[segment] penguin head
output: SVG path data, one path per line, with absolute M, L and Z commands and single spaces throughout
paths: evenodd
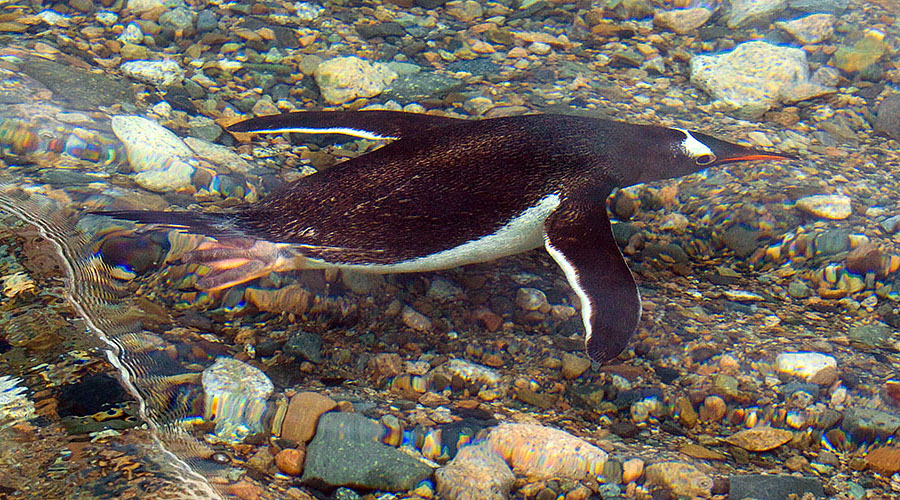
M 646 182 L 677 177 L 727 163 L 756 160 L 777 160 L 790 159 L 790 157 L 735 144 L 704 134 L 683 129 L 655 127 L 644 139 L 650 142 L 645 149 L 646 155 L 636 159 L 642 162 L 637 183 Z

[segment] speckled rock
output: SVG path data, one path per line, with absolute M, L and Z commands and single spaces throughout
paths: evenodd
M 397 77 L 396 73 L 383 63 L 372 62 L 353 56 L 330 59 L 321 63 L 315 69 L 314 76 L 324 99 L 329 104 L 342 104 L 360 97 L 373 97 L 378 95 Z
M 751 26 L 756 26 L 765 25 L 774 18 L 787 7 L 787 0 L 735 0 L 732 4 L 732 9 L 727 24 L 729 28 L 736 29 Z
M 813 14 L 795 20 L 775 23 L 777 27 L 784 30 L 797 40 L 801 44 L 814 44 L 832 38 L 834 31 L 834 23 L 835 19 L 832 14 Z
M 645 470 L 646 483 L 663 487 L 676 497 L 709 497 L 713 484 L 713 479 L 693 466 L 682 462 L 663 462 L 650 465 Z
M 121 72 L 129 77 L 142 82 L 151 84 L 158 87 L 164 87 L 180 83 L 184 78 L 184 72 L 177 62 L 170 60 L 159 61 L 141 60 L 135 60 L 123 63 L 120 67 Z
M 819 13 L 832 13 L 837 14 L 843 12 L 849 6 L 849 0 L 789 0 L 789 7 L 802 12 Z
M 866 408 L 850 408 L 844 412 L 841 428 L 857 441 L 870 443 L 888 438 L 900 430 L 900 412 L 890 412 Z
M 806 493 L 811 493 L 816 498 L 824 498 L 825 494 L 820 480 L 810 477 L 798 477 L 786 475 L 767 474 L 765 475 L 753 475 L 731 476 L 729 482 L 729 498 L 741 499 L 750 498 L 761 500 L 781 500 L 795 495 L 798 499 Z
M 670 10 L 668 11 L 657 11 L 654 16 L 653 21 L 656 26 L 673 31 L 679 34 L 685 34 L 702 26 L 708 21 L 712 14 L 712 11 L 703 7 L 694 7 L 696 8 Z
M 493 450 L 488 442 L 483 442 L 477 445 L 462 447 L 452 461 L 435 473 L 437 491 L 440 496 L 449 500 L 504 500 L 508 498 L 509 492 L 515 480 L 515 476 L 501 456 Z
M 741 118 L 757 118 L 780 102 L 793 102 L 824 94 L 834 90 L 809 81 L 809 70 L 805 52 L 799 49 L 774 45 L 759 40 L 739 44 L 734 50 L 723 54 L 694 56 L 691 60 L 691 82 L 714 97 L 725 110 Z
M 775 428 L 768 426 L 760 426 L 750 429 L 745 429 L 725 438 L 725 442 L 752 452 L 761 452 L 771 450 L 780 446 L 790 441 L 793 436 L 792 432 L 782 429 Z
M 852 212 L 851 199 L 843 195 L 813 195 L 798 199 L 795 206 L 800 210 L 811 215 L 818 217 L 835 220 L 840 220 L 845 219 L 850 216 Z
M 607 459 L 607 453 L 595 446 L 562 430 L 531 424 L 501 424 L 492 430 L 487 439 L 494 451 L 501 455 L 517 474 L 536 480 L 565 478 L 579 480 L 600 474 Z

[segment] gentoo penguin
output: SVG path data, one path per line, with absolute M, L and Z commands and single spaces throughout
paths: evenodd
M 249 119 L 231 126 L 229 131 L 247 133 L 329 133 L 394 142 L 332 168 L 288 184 L 257 203 L 240 206 L 227 213 L 132 211 L 99 212 L 112 217 L 191 231 L 218 239 L 185 257 L 212 269 L 197 285 L 209 289 L 221 289 L 282 269 L 337 267 L 380 273 L 431 271 L 491 260 L 543 246 L 558 264 L 580 300 L 587 352 L 594 360 L 607 361 L 620 353 L 637 327 L 642 310 L 637 286 L 612 234 L 605 200 L 613 189 L 683 175 L 725 163 L 748 160 L 783 159 L 787 157 L 752 149 L 683 129 L 641 125 L 576 116 L 539 114 L 471 121 L 430 115 L 388 111 L 332 112 L 300 112 Z

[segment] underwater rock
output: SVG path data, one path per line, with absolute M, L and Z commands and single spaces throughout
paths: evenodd
M 852 212 L 851 201 L 849 197 L 842 195 L 812 195 L 801 198 L 796 201 L 796 207 L 800 210 L 811 215 L 818 217 L 835 220 L 840 220 L 845 219 L 850 216 Z
M 805 45 L 818 43 L 829 39 L 833 36 L 835 19 L 833 15 L 829 14 L 812 14 L 801 18 L 790 21 L 775 23 L 776 27 L 782 29 L 788 33 L 793 37 L 801 44 Z
M 378 442 L 384 429 L 380 424 L 361 415 L 353 413 L 330 412 L 321 416 L 315 436 L 307 448 L 307 453 L 302 479 L 303 483 L 356 487 L 389 491 L 401 491 L 413 489 L 421 481 L 432 475 L 431 467 L 394 447 Z
M 787 7 L 787 0 L 734 0 L 732 4 L 731 12 L 728 18 L 727 26 L 732 29 L 736 29 L 743 28 L 748 26 L 766 24 Z
M 397 78 L 397 74 L 386 65 L 378 62 L 373 63 L 354 56 L 330 59 L 319 64 L 314 73 L 314 77 L 324 99 L 329 104 L 340 104 L 351 101 L 360 97 L 373 97 L 379 95 L 393 80 Z
M 193 152 L 179 137 L 154 121 L 140 116 L 126 116 L 121 115 L 112 117 L 111 123 L 114 133 L 124 145 L 130 166 L 136 173 L 135 182 L 149 190 L 159 192 L 166 192 L 185 188 L 191 185 L 194 168 L 189 162 L 193 157 Z
M 608 457 L 606 452 L 582 439 L 561 430 L 532 424 L 507 424 L 500 424 L 490 432 L 487 439 L 494 451 L 503 457 L 514 471 L 533 480 L 556 479 L 565 479 L 582 480 L 601 473 Z
M 184 78 L 184 72 L 177 62 L 170 60 L 161 61 L 145 60 L 134 60 L 123 63 L 120 67 L 121 72 L 131 78 L 161 88 L 180 83 Z
M 709 497 L 713 486 L 713 480 L 707 475 L 691 465 L 685 463 L 672 461 L 653 464 L 645 468 L 645 475 L 647 484 L 659 486 L 665 488 L 675 497 Z
M 749 41 L 741 44 L 729 52 L 719 54 L 694 56 L 691 60 L 691 82 L 714 98 L 728 111 L 738 117 L 748 119 L 757 118 L 780 102 L 795 102 L 828 93 L 834 90 L 811 82 L 809 78 L 809 68 L 805 52 L 800 49 L 780 46 L 761 41 Z
M 730 444 L 752 452 L 761 452 L 771 450 L 780 446 L 790 441 L 793 437 L 793 433 L 787 430 L 774 428 L 769 426 L 760 426 L 750 429 L 742 430 L 724 439 Z
M 266 410 L 267 399 L 274 390 L 273 384 L 263 372 L 257 368 L 233 358 L 219 357 L 214 363 L 203 371 L 201 380 L 205 395 L 205 404 L 204 419 L 208 422 L 215 422 L 215 435 L 221 439 L 230 442 L 241 442 L 246 436 L 263 431 L 263 416 Z
M 798 477 L 787 475 L 754 475 L 732 476 L 729 479 L 729 498 L 741 499 L 746 498 L 753 498 L 759 500 L 780 500 L 794 496 L 798 498 L 803 497 L 805 493 L 810 493 L 816 498 L 824 498 L 825 494 L 821 483 L 818 479 L 809 477 Z
M 694 7 L 696 8 L 680 9 L 665 11 L 660 10 L 655 13 L 653 20 L 655 25 L 675 32 L 679 34 L 686 34 L 702 26 L 709 20 L 712 15 L 712 11 L 704 7 Z
M 506 463 L 492 448 L 488 442 L 462 447 L 453 460 L 435 473 L 437 491 L 441 498 L 445 498 L 449 500 L 505 500 L 515 480 L 515 476 Z
M 850 408 L 844 412 L 841 428 L 851 436 L 856 442 L 873 442 L 889 438 L 900 430 L 900 416 L 880 410 L 865 408 Z
M 292 397 L 283 421 L 281 425 L 281 438 L 292 441 L 306 443 L 315 435 L 317 424 L 320 416 L 336 408 L 337 403 L 329 397 L 312 392 L 301 392 Z
M 837 363 L 834 357 L 816 352 L 794 352 L 792 353 L 781 353 L 776 358 L 775 365 L 776 371 L 783 374 L 796 376 L 808 381 L 823 370 L 830 367 L 832 369 L 837 367 Z
M 0 376 L 0 430 L 18 423 L 29 419 L 33 417 L 35 410 L 34 404 L 27 396 L 28 388 L 19 385 L 22 381 L 16 378 L 8 376 Z

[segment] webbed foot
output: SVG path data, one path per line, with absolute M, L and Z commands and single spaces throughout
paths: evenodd
M 305 258 L 288 245 L 248 239 L 237 238 L 214 241 L 204 241 L 195 249 L 184 254 L 181 260 L 186 263 L 198 264 L 210 269 L 207 273 L 202 275 L 197 282 L 197 287 L 206 291 L 218 291 L 265 276 L 272 272 L 286 271 L 304 268 Z

